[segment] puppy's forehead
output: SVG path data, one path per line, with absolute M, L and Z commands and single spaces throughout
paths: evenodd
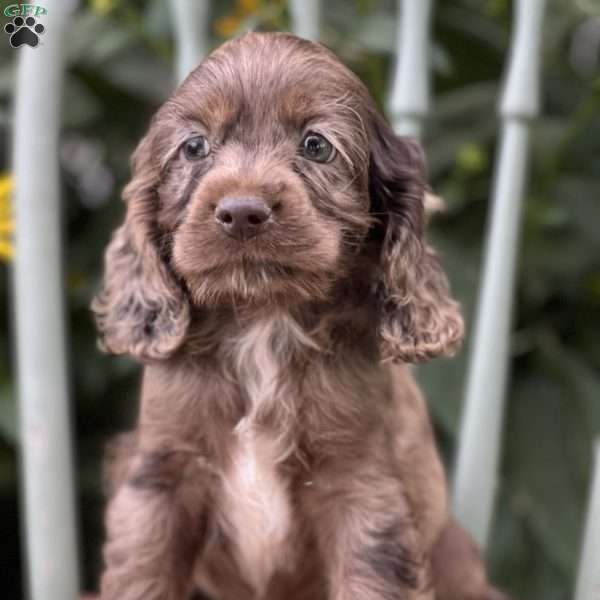
M 309 121 L 334 119 L 342 115 L 347 119 L 359 121 L 366 93 L 363 85 L 334 55 L 320 45 L 286 34 L 248 34 L 243 37 L 223 45 L 207 58 L 190 76 L 179 89 L 174 99 L 185 118 L 199 121 L 209 127 L 222 127 L 232 123 L 261 126 L 277 123 L 302 129 Z

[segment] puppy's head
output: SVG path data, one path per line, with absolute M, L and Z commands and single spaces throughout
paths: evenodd
M 376 243 L 378 259 L 372 268 L 380 303 L 379 326 L 383 357 L 409 361 L 422 360 L 450 351 L 461 337 L 462 328 L 457 306 L 448 296 L 447 284 L 434 256 L 423 244 L 423 202 L 425 186 L 421 151 L 412 141 L 396 137 L 376 109 L 364 85 L 324 47 L 286 34 L 249 34 L 219 48 L 196 69 L 158 112 L 133 157 L 133 178 L 124 192 L 128 215 L 107 250 L 104 288 L 93 304 L 106 349 L 118 353 L 128 352 L 142 360 L 166 358 L 180 345 L 188 328 L 190 308 L 228 305 L 288 305 L 329 299 L 336 284 L 350 277 L 359 254 Z

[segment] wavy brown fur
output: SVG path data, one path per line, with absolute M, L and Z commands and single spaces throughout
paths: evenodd
M 422 153 L 414 141 L 395 136 L 360 81 L 323 47 L 285 34 L 249 34 L 218 49 L 195 70 L 156 115 L 133 160 L 133 177 L 124 194 L 128 215 L 107 249 L 104 287 L 93 306 L 106 351 L 131 354 L 145 365 L 138 429 L 112 446 L 109 459 L 109 492 L 102 600 L 186 600 L 199 590 L 215 599 L 330 600 L 442 600 L 495 598 L 478 555 L 450 542 L 445 482 L 424 401 L 406 364 L 454 352 L 462 336 L 462 321 L 436 257 L 424 240 L 424 169 Z M 215 206 L 226 196 L 256 196 L 272 210 L 272 218 L 256 238 L 241 242 L 226 235 L 214 218 Z M 333 143 L 338 155 L 329 163 L 310 162 L 297 151 L 306 132 L 315 130 Z M 201 134 L 209 138 L 211 153 L 200 161 L 187 161 L 181 149 L 187 137 Z M 446 552 L 464 572 L 476 574 L 467 587 L 444 570 Z

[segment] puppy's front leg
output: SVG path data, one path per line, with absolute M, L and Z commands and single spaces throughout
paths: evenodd
M 353 465 L 345 474 L 335 469 L 320 475 L 310 486 L 311 502 L 316 520 L 316 535 L 327 573 L 329 585 L 329 600 L 433 600 L 429 558 L 424 550 L 412 520 L 401 482 L 391 474 L 383 475 L 371 466 L 363 468 Z
M 191 594 L 191 568 L 205 533 L 206 515 L 206 496 L 210 477 L 197 458 L 187 453 L 158 451 L 139 455 L 134 458 L 127 478 L 110 503 L 107 515 L 107 539 L 104 549 L 106 568 L 101 581 L 101 600 L 187 600 Z

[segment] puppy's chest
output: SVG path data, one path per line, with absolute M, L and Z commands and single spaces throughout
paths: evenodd
M 298 399 L 294 397 L 297 393 L 297 382 L 293 381 L 294 373 L 289 364 L 291 357 L 302 353 L 306 350 L 305 345 L 311 342 L 294 320 L 286 314 L 274 314 L 273 316 L 262 318 L 234 332 L 229 339 L 225 347 L 230 374 L 236 381 L 245 404 L 246 421 L 260 421 L 269 416 L 278 417 L 279 422 L 293 416 L 294 408 Z
M 292 397 L 283 358 L 289 339 L 288 322 L 276 318 L 256 323 L 236 339 L 232 354 L 233 373 L 246 402 L 244 416 L 232 431 L 232 445 L 223 481 L 223 519 L 233 545 L 235 559 L 244 577 L 259 593 L 265 590 L 271 577 L 277 570 L 290 568 L 293 559 L 290 541 L 294 520 L 291 497 L 290 482 L 280 467 L 294 447 L 292 436 L 296 399 Z
M 279 442 L 272 434 L 259 431 L 249 422 L 245 420 L 236 429 L 236 439 L 223 482 L 222 516 L 233 548 L 233 555 L 244 578 L 260 595 L 266 588 L 271 577 L 276 571 L 290 568 L 292 564 L 291 534 L 294 520 L 289 482 L 279 469 L 281 446 Z

